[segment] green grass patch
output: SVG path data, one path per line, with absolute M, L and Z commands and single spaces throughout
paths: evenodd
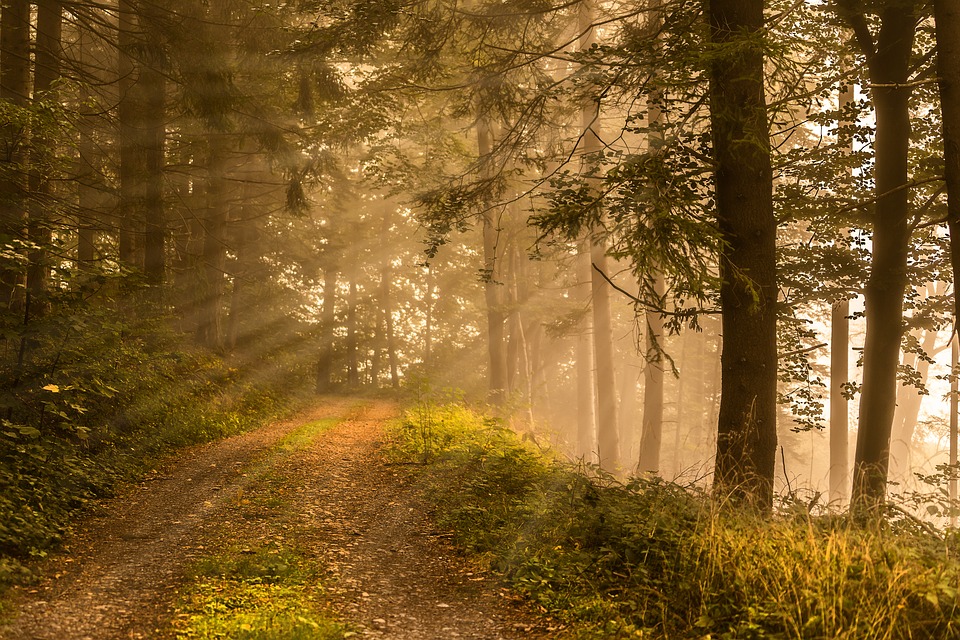
M 803 512 L 783 512 L 771 519 L 717 508 L 703 493 L 655 479 L 619 483 L 594 471 L 563 464 L 519 439 L 498 424 L 459 405 L 419 405 L 394 430 L 393 456 L 423 463 L 417 468 L 441 525 L 453 533 L 455 542 L 551 615 L 570 623 L 570 636 L 584 638 L 703 638 L 726 639 L 785 638 L 877 639 L 960 638 L 960 566 L 956 541 L 905 521 L 880 523 L 870 528 L 859 527 L 843 516 L 815 517 Z
M 172 627 L 166 635 L 182 640 L 205 639 L 273 640 L 333 640 L 356 635 L 327 609 L 318 558 L 297 548 L 304 540 L 287 516 L 292 511 L 291 498 L 296 492 L 291 480 L 280 471 L 279 460 L 307 447 L 314 439 L 337 424 L 339 417 L 306 423 L 285 436 L 266 458 L 249 469 L 251 480 L 245 491 L 237 495 L 224 525 L 226 529 L 220 539 L 231 541 L 197 562 L 180 592 Z
M 301 449 L 307 446 L 318 436 L 324 432 L 334 427 L 340 422 L 341 418 L 328 418 L 306 423 L 284 437 L 280 442 L 278 447 L 288 453 Z
M 272 545 L 258 548 L 239 548 L 200 561 L 196 567 L 189 587 L 182 593 L 173 627 L 177 639 L 297 640 L 335 640 L 346 637 L 348 629 L 325 612 L 318 578 L 309 571 L 307 564 L 293 550 Z

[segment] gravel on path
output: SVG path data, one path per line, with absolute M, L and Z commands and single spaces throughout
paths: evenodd
M 192 563 L 230 541 L 229 517 L 231 502 L 263 474 L 250 471 L 267 465 L 295 494 L 285 518 L 296 533 L 298 548 L 308 548 L 327 573 L 326 583 L 335 610 L 363 636 L 416 640 L 451 638 L 498 639 L 554 637 L 556 629 L 523 608 L 511 595 L 456 554 L 433 525 L 410 476 L 385 462 L 380 450 L 385 423 L 397 415 L 394 403 L 330 397 L 295 419 L 273 424 L 252 432 L 185 451 L 80 523 L 65 549 L 44 563 L 41 584 L 18 588 L 11 598 L 17 617 L 0 628 L 0 638 L 7 640 L 123 640 L 167 637 L 176 596 Z M 336 427 L 319 435 L 309 446 L 281 455 L 274 447 L 283 437 L 307 422 L 334 417 L 342 419 Z

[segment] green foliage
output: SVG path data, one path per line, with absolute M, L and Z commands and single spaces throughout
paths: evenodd
M 318 591 L 313 585 L 315 580 L 300 557 L 290 549 L 270 545 L 254 549 L 235 549 L 222 555 L 202 559 L 195 568 L 191 587 L 182 597 L 174 627 L 178 639 L 230 638 L 240 640 L 333 640 L 345 637 L 346 629 L 325 614 L 320 604 Z
M 291 401 L 291 391 L 282 389 L 283 381 L 249 380 L 246 373 L 207 353 L 190 348 L 160 320 L 136 323 L 123 319 L 107 307 L 55 307 L 25 327 L 9 323 L 2 348 L 5 365 L 0 372 L 0 583 L 23 579 L 27 574 L 22 562 L 43 554 L 61 540 L 73 515 L 91 501 L 110 494 L 117 481 L 135 477 L 170 449 L 240 433 L 286 410 Z
M 421 474 L 442 526 L 452 530 L 456 543 L 502 574 L 509 583 L 552 614 L 571 623 L 575 637 L 770 638 L 960 638 L 960 570 L 952 543 L 920 527 L 888 526 L 858 527 L 842 516 L 813 517 L 804 510 L 786 510 L 770 521 L 715 505 L 695 491 L 656 479 L 635 479 L 626 484 L 554 461 L 460 405 L 412 409 L 396 431 L 398 455 L 420 455 L 429 439 L 430 462 Z

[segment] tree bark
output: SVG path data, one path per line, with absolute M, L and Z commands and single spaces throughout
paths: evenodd
M 210 138 L 207 163 L 207 199 L 203 241 L 202 282 L 198 305 L 197 342 L 211 350 L 222 351 L 223 343 L 222 311 L 224 292 L 227 207 L 227 150 L 222 135 L 214 133 Z
M 598 463 L 602 470 L 613 472 L 618 469 L 620 455 L 613 343 L 610 300 L 610 287 L 603 275 L 609 273 L 606 241 L 601 237 L 591 237 L 589 243 L 592 266 L 591 279 L 595 388 L 597 408 L 597 445 Z M 591 163 L 598 161 L 597 157 L 603 148 L 598 132 L 600 107 L 599 96 L 591 95 L 586 97 L 581 109 L 582 150 L 585 168 Z M 578 45 L 580 51 L 588 50 L 597 42 L 593 24 L 594 8 L 592 0 L 583 0 L 580 7 L 579 20 L 580 37 Z
M 936 27 L 937 67 L 941 107 L 942 133 L 944 152 L 944 178 L 947 195 L 947 215 L 950 243 L 950 252 L 954 283 L 960 282 L 960 67 L 957 63 L 960 58 L 960 5 L 954 0 L 932 0 Z M 954 323 L 960 319 L 960 296 L 954 292 Z
M 594 365 L 591 311 L 591 284 L 593 276 L 588 241 L 582 241 L 578 247 L 577 266 L 577 284 L 575 288 L 575 299 L 586 307 L 578 326 L 576 352 L 577 404 L 577 437 L 576 456 L 587 462 L 594 461 L 595 444 L 596 440 L 595 397 L 593 382 L 593 369 Z
M 352 389 L 359 387 L 358 344 L 357 310 L 358 304 L 358 269 L 353 264 L 347 271 L 348 281 L 348 292 L 346 322 L 346 339 L 345 343 L 347 371 L 347 386 Z
M 393 276 L 393 269 L 389 258 L 385 257 L 381 266 L 380 305 L 383 318 L 385 337 L 385 344 L 389 366 L 391 385 L 392 389 L 399 389 L 400 385 L 399 370 L 399 359 L 396 345 L 391 288 Z M 381 233 L 381 238 L 386 242 L 391 226 L 391 208 L 385 207 Z M 432 303 L 430 299 L 433 294 L 428 283 L 427 298 L 428 319 Z M 427 333 L 431 332 L 430 322 L 428 320 Z M 427 338 L 428 345 L 432 338 Z
M 99 230 L 105 209 L 105 198 L 106 188 L 103 182 L 103 153 L 97 139 L 97 128 L 96 113 L 87 110 L 91 108 L 86 106 L 80 117 L 78 128 L 79 139 L 78 146 L 78 166 L 76 172 L 78 212 L 77 217 L 77 234 L 78 238 L 77 257 L 78 266 L 82 268 L 91 268 L 96 258 L 96 250 Z M 91 51 L 97 41 L 97 37 L 88 29 L 81 29 L 78 35 L 78 63 L 85 74 L 98 78 L 99 67 L 95 65 Z M 93 101 L 94 95 L 88 83 L 80 83 L 80 103 L 87 106 Z
M 139 0 L 119 0 L 118 63 L 120 101 L 118 105 L 119 135 L 119 224 L 118 247 L 120 263 L 139 272 L 143 267 L 143 257 L 142 248 L 144 217 L 143 207 L 145 196 L 144 190 L 146 170 L 142 136 L 144 107 L 143 86 L 139 83 L 140 67 L 134 53 L 142 44 L 142 34 L 139 16 Z
M 324 282 L 320 329 L 320 341 L 317 368 L 316 389 L 318 394 L 328 393 L 334 388 L 332 377 L 334 357 L 334 327 L 336 319 L 335 312 L 335 303 L 337 283 L 337 268 L 329 265 L 324 271 L 323 276 Z
M 26 209 L 26 176 L 24 169 L 26 162 L 26 136 L 30 133 L 14 122 L 0 127 L 0 214 L 0 246 L 13 245 L 25 239 Z M 10 0 L 3 4 L 0 14 L 0 98 L 18 107 L 26 107 L 30 92 L 30 4 L 25 0 Z M 22 286 L 24 275 L 16 266 L 3 266 L 0 276 L 0 305 L 6 305 L 8 309 L 19 312 L 23 304 Z
M 896 402 L 897 371 L 901 345 L 904 289 L 907 283 L 907 263 L 910 234 L 908 219 L 909 211 L 908 169 L 907 164 L 910 137 L 909 88 L 909 65 L 917 22 L 914 3 L 901 0 L 888 0 L 880 9 L 881 23 L 878 40 L 874 46 L 862 14 L 850 14 L 849 18 L 867 59 L 876 121 L 874 177 L 877 197 L 873 219 L 873 241 L 871 269 L 864 293 L 866 326 L 859 422 L 851 501 L 855 509 L 859 511 L 877 509 L 885 500 L 889 458 L 890 438 Z
M 49 212 L 51 205 L 50 159 L 53 155 L 53 140 L 44 133 L 38 133 L 33 140 L 29 182 L 29 190 L 32 195 L 32 202 L 29 215 L 29 236 L 35 247 L 30 254 L 27 281 L 35 312 L 43 312 L 46 308 L 45 298 L 49 283 L 50 268 L 48 250 L 52 238 L 51 223 Z M 39 0 L 37 4 L 37 27 L 34 80 L 34 101 L 56 101 L 55 81 L 60 77 L 62 6 L 58 0 Z
M 608 273 L 608 262 L 605 242 L 593 243 L 591 254 L 593 270 L 592 277 L 592 296 L 595 372 L 597 407 L 597 444 L 598 462 L 602 471 L 615 472 L 618 468 L 620 457 L 618 411 L 614 370 L 614 354 L 610 299 L 610 287 L 601 273 Z
M 664 333 L 663 319 L 659 312 L 647 311 L 645 315 L 647 329 L 646 336 L 646 363 L 644 369 L 644 395 L 643 416 L 638 470 L 642 473 L 655 474 L 661 472 L 661 449 L 664 403 L 664 375 L 662 351 L 662 341 Z M 654 275 L 654 291 L 658 297 L 663 298 L 665 291 L 665 283 L 662 275 L 658 273 Z
M 833 303 L 831 307 L 830 393 L 830 426 L 829 437 L 830 457 L 829 480 L 830 501 L 842 503 L 848 498 L 849 476 L 849 433 L 848 400 L 844 394 L 844 388 L 849 382 L 849 300 L 843 299 Z M 840 88 L 839 103 L 841 111 L 853 103 L 855 90 L 851 84 Z
M 760 0 L 712 0 L 709 5 L 710 40 L 715 48 L 715 59 L 710 72 L 710 102 L 718 224 L 723 240 L 720 262 L 723 348 L 721 358 L 721 402 L 719 411 L 714 491 L 767 511 L 772 507 L 774 468 L 777 439 L 776 422 L 777 365 L 776 319 L 777 291 L 776 266 L 776 223 L 773 213 L 769 132 L 764 93 L 762 31 L 764 2 Z
M 143 210 L 145 221 L 144 260 L 144 270 L 147 283 L 157 289 L 155 299 L 160 300 L 160 289 L 164 281 L 166 266 L 165 250 L 166 224 L 163 191 L 165 159 L 164 155 L 165 133 L 165 81 L 162 72 L 152 66 L 145 66 L 141 69 L 140 80 L 143 86 L 144 104 L 143 126 L 144 182 L 144 199 Z
M 497 406 L 505 401 L 507 364 L 505 338 L 505 314 L 503 308 L 501 285 L 497 282 L 500 266 L 502 252 L 499 247 L 500 230 L 496 214 L 488 204 L 482 214 L 483 226 L 484 286 L 487 322 L 488 350 L 488 370 L 490 401 Z M 489 121 L 481 119 L 477 126 L 478 132 L 478 151 L 481 159 L 488 157 L 493 153 L 493 132 Z

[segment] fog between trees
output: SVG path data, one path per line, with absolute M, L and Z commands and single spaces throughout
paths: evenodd
M 422 398 L 448 395 L 486 403 L 515 429 L 612 474 L 646 473 L 705 486 L 767 510 L 775 493 L 798 492 L 817 503 L 871 509 L 891 494 L 931 488 L 914 474 L 950 485 L 950 340 L 955 314 L 951 230 L 959 216 L 958 13 L 951 3 L 753 0 L 599 2 L 302 1 L 276 4 L 237 0 L 98 3 L 12 0 L 0 11 L 0 294 L 4 463 L 19 468 L 33 450 L 115 447 L 136 417 L 124 394 L 150 394 L 156 370 L 174 394 L 186 361 L 226 363 L 201 384 L 292 387 L 306 380 L 320 393 L 397 388 Z

